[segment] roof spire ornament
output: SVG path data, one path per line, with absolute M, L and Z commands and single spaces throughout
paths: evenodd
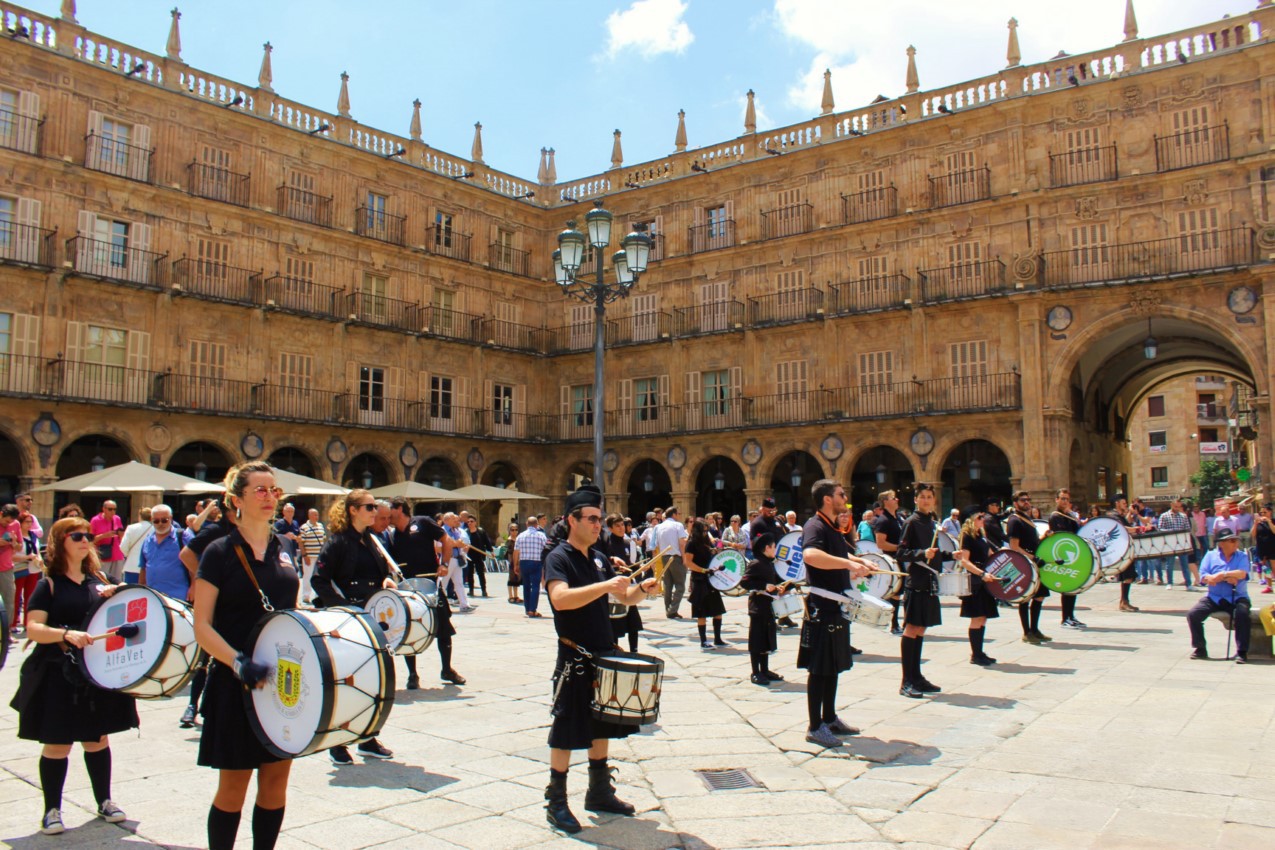
M 78 23 L 76 16 L 76 4 L 75 0 L 61 0 L 60 18 L 64 21 L 71 23 Z
M 421 102 L 418 98 L 413 101 L 413 112 L 409 128 L 409 132 L 410 138 L 414 141 L 421 141 L 422 137 L 421 118 Z
M 263 57 L 259 73 L 258 82 L 258 86 L 261 90 L 266 91 L 273 92 L 272 85 L 272 70 L 271 61 L 272 45 L 267 41 L 263 46 Z
M 482 131 L 482 126 L 480 122 L 476 122 L 473 143 L 471 149 L 471 160 L 475 163 L 480 164 L 484 164 L 483 158 Z
M 747 93 L 747 100 L 744 124 L 746 134 L 755 134 L 757 128 L 755 102 L 755 96 L 754 92 L 751 88 Z
M 678 124 L 675 139 L 675 152 L 684 152 L 687 148 L 687 137 L 685 123 L 685 110 L 679 110 L 678 117 Z
M 915 56 L 916 54 L 916 48 L 910 45 L 906 50 L 908 58 L 906 76 L 906 89 L 908 93 L 916 93 L 919 89 L 919 77 L 917 71 Z
M 337 106 L 338 116 L 350 118 L 350 103 L 348 89 L 348 85 L 349 75 L 344 70 L 341 75 L 341 84 Z
M 1126 4 L 1124 26 L 1124 31 L 1125 41 L 1129 41 L 1136 40 L 1138 36 L 1138 27 L 1134 10 L 1133 0 L 1126 0 Z
M 821 115 L 825 115 L 832 114 L 835 108 L 831 80 L 831 73 L 830 69 L 825 69 L 823 89 L 821 104 Z
M 557 177 L 555 158 L 555 149 L 551 147 L 548 150 L 547 178 L 549 184 L 555 184 Z
M 618 168 L 622 166 L 623 160 L 621 141 L 621 130 L 615 129 L 613 135 L 614 137 L 611 155 L 611 164 L 612 168 Z
M 1014 68 L 1019 66 L 1021 62 L 1021 52 L 1017 33 L 1018 23 L 1016 19 L 1011 17 L 1008 22 L 1008 29 L 1009 31 L 1007 53 L 1007 68 Z
M 548 184 L 547 161 L 547 149 L 543 146 L 540 150 L 540 155 L 539 166 L 537 174 L 537 180 L 539 184 L 544 185 Z
M 171 21 L 166 48 L 166 57 L 172 60 L 181 61 L 181 44 L 179 28 L 179 21 L 181 14 L 176 7 L 171 10 Z

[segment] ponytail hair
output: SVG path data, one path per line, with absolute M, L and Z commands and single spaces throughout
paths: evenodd
M 366 497 L 372 496 L 369 491 L 358 487 L 346 494 L 344 498 L 333 503 L 329 511 L 328 529 L 330 533 L 339 533 L 350 527 L 349 508 L 354 505 L 359 503 Z

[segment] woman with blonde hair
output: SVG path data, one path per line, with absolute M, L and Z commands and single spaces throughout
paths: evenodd
M 970 663 L 981 666 L 988 666 L 995 663 L 995 659 L 987 656 L 983 649 L 986 620 L 999 617 L 998 602 L 986 588 L 986 581 L 996 581 L 995 577 L 985 572 L 984 568 L 997 551 L 986 535 L 984 527 L 986 513 L 976 509 L 971 511 L 967 510 L 967 517 L 961 528 L 959 548 L 968 552 L 973 569 L 966 567 L 971 576 L 971 594 L 961 598 L 960 616 L 970 620 L 968 632 L 971 654 Z
M 62 797 L 72 745 L 79 741 L 97 805 L 97 816 L 114 824 L 127 818 L 110 798 L 112 756 L 107 735 L 140 726 L 134 698 L 128 695 L 95 687 L 75 669 L 67 667 L 72 649 L 82 649 L 94 641 L 90 635 L 78 629 L 99 599 L 111 597 L 118 587 L 102 573 L 88 520 L 73 517 L 58 520 L 49 531 L 46 570 L 30 598 L 26 621 L 27 639 L 38 645 L 21 668 L 19 689 L 10 706 L 19 712 L 18 737 L 43 743 L 38 773 L 44 797 L 44 814 L 41 830 L 47 836 L 65 831 L 61 815 Z

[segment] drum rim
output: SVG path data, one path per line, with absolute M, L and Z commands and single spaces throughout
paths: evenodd
M 628 659 L 636 659 L 644 664 L 655 665 L 657 673 L 663 673 L 665 664 L 663 659 L 655 656 L 639 653 L 625 653 L 621 655 L 610 654 L 606 655 L 595 653 L 592 658 L 593 666 L 619 670 L 618 671 L 639 673 L 644 672 L 653 672 L 647 667 L 639 667 L 628 663 Z M 618 663 L 599 664 L 603 659 L 608 659 Z
M 1027 564 L 1030 569 L 1031 582 L 1020 599 L 1011 600 L 994 592 L 989 585 L 994 585 L 999 589 L 1003 590 L 1003 584 L 999 582 L 984 583 L 989 593 L 999 601 L 1003 601 L 1011 605 L 1020 605 L 1034 597 L 1040 586 L 1040 573 L 1035 561 L 1019 552 L 1008 548 L 998 549 L 992 556 L 992 560 L 1003 554 L 1012 560 L 1021 559 Z M 991 560 L 987 563 L 990 567 Z
M 78 665 L 84 678 L 92 685 L 104 689 L 137 697 L 128 690 L 148 681 L 160 681 L 151 676 L 163 659 L 164 653 L 159 654 L 143 674 L 139 676 L 135 682 L 125 688 L 114 688 L 98 683 L 90 673 L 88 665 L 83 661 L 83 649 L 77 649 L 76 653 L 80 661 Z M 97 611 L 117 595 L 113 593 L 111 597 L 101 597 L 95 602 L 82 622 L 81 630 L 91 634 L 89 626 Z M 143 591 L 157 598 L 164 608 L 169 608 L 163 600 L 172 598 L 144 585 L 129 585 L 118 592 Z M 168 647 L 175 646 L 172 642 L 172 622 L 166 615 L 164 619 L 165 631 L 161 645 Z
M 375 627 L 367 613 L 352 606 L 337 606 L 321 610 L 332 612 L 338 611 L 359 622 L 365 632 L 373 637 L 376 651 L 375 655 L 383 677 L 387 677 L 387 698 L 373 697 L 373 717 L 368 737 L 374 737 L 383 727 L 393 703 L 396 684 L 392 664 L 387 667 L 385 660 L 389 654 L 384 636 L 379 627 Z M 311 737 L 300 751 L 294 753 L 281 749 L 266 735 L 257 715 L 253 689 L 244 688 L 243 695 L 246 715 L 251 729 L 265 749 L 273 756 L 282 759 L 300 758 L 318 751 L 310 749 L 319 733 L 330 725 L 335 702 L 335 689 L 324 689 L 318 723 Z M 301 625 L 314 648 L 323 681 L 333 681 L 334 671 L 331 653 L 323 642 L 315 640 L 326 635 L 294 608 L 263 613 L 249 635 L 249 645 L 254 651 L 262 629 L 274 618 L 284 616 Z
M 401 595 L 410 595 L 416 597 L 428 610 L 433 608 L 423 594 L 412 589 L 404 589 L 400 586 L 396 588 L 381 588 L 372 593 L 365 601 L 363 611 L 370 614 L 371 612 L 369 607 L 372 603 L 372 599 L 383 593 L 390 594 L 392 598 L 397 598 L 407 609 L 405 614 L 410 614 L 410 608 L 407 608 L 406 603 L 402 603 Z M 410 630 L 405 626 L 403 632 L 403 638 L 396 647 L 390 648 L 387 639 L 386 644 L 387 650 L 393 655 L 406 655 L 398 651 L 406 645 L 406 639 Z M 403 617 L 409 623 L 414 621 L 408 616 Z M 432 642 L 432 634 L 431 639 L 426 645 L 425 650 Z M 383 636 L 388 632 L 382 631 Z M 410 653 L 414 655 L 420 652 Z

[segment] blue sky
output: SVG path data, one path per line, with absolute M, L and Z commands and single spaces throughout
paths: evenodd
M 613 129 L 622 129 L 626 165 L 659 158 L 672 151 L 678 109 L 686 109 L 690 147 L 713 144 L 743 134 L 744 93 L 751 88 L 757 93 L 759 131 L 817 116 L 824 67 L 831 68 L 838 111 L 863 104 L 879 93 L 894 96 L 904 92 L 905 48 L 915 44 L 922 90 L 990 74 L 1005 66 L 1006 20 L 1017 17 L 1024 64 L 1116 44 L 1123 38 L 1124 0 L 938 2 L 934 0 L 463 0 L 388 0 L 361 4 L 323 0 L 188 0 L 181 4 L 182 58 L 197 69 L 255 85 L 265 40 L 273 43 L 273 87 L 283 97 L 335 113 L 341 71 L 350 73 L 351 115 L 366 126 L 407 136 L 413 98 L 421 98 L 424 141 L 442 150 L 468 157 L 476 120 L 483 123 L 484 159 L 490 166 L 534 180 L 541 146 L 556 148 L 559 181 L 587 176 L 609 168 Z M 77 16 L 82 25 L 107 37 L 163 55 L 174 0 L 78 0 Z M 1256 0 L 1137 0 L 1139 31 L 1143 38 L 1251 10 Z M 60 0 L 26 0 L 32 10 L 57 16 Z

